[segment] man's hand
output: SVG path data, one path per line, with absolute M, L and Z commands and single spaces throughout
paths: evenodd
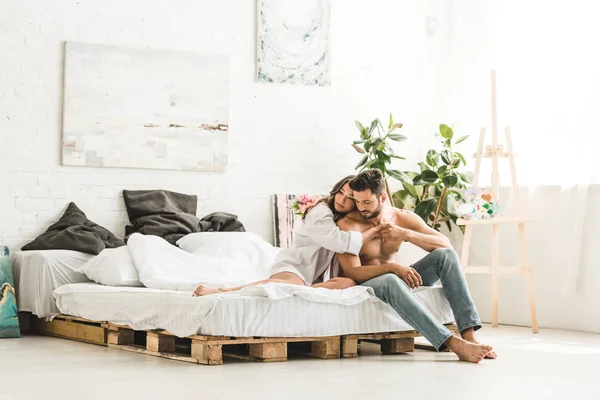
M 383 238 L 384 241 L 389 241 L 400 242 L 400 243 L 408 239 L 409 233 L 410 233 L 408 229 L 404 228 L 388 223 L 384 225 L 379 229 L 379 236 Z
M 402 266 L 398 264 L 392 271 L 397 275 L 411 288 L 417 288 L 423 284 L 421 276 L 418 273 L 413 267 Z

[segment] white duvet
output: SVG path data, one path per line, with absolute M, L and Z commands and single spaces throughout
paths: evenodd
M 128 240 L 127 244 L 132 259 L 138 271 L 140 280 L 147 288 L 188 292 L 192 292 L 201 284 L 216 287 L 224 287 L 241 285 L 268 278 L 272 263 L 267 266 L 258 266 L 251 262 L 245 262 L 240 258 L 231 258 L 226 256 L 216 257 L 210 255 L 187 252 L 170 244 L 160 237 L 148 235 L 134 234 Z M 312 302 L 345 305 L 354 305 L 370 299 L 373 293 L 370 288 L 358 286 L 343 290 L 332 290 L 295 285 L 270 283 L 263 285 L 247 287 L 235 293 L 236 296 L 246 296 L 265 297 L 275 301 L 292 297 L 299 297 Z M 230 292 L 211 295 L 217 297 L 233 296 Z
M 192 291 L 201 284 L 216 287 L 226 287 L 240 285 L 269 278 L 270 266 L 258 266 L 228 257 L 217 257 L 196 253 L 190 253 L 170 244 L 160 237 L 136 233 L 130 236 L 127 245 L 135 266 L 138 271 L 140 280 L 146 287 L 154 289 L 185 291 Z

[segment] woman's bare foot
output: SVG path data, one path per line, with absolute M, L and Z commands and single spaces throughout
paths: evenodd
M 193 297 L 197 297 L 207 295 L 213 294 L 221 292 L 221 290 L 219 289 L 214 288 L 202 285 L 201 285 L 193 292 Z
M 491 346 L 484 345 L 480 344 L 471 343 L 456 336 L 452 336 L 446 343 L 451 350 L 456 354 L 457 354 L 460 360 L 474 363 L 478 363 L 487 355 L 493 350 Z
M 461 333 L 462 338 L 467 341 L 476 344 L 481 344 L 476 340 L 474 329 L 470 328 L 465 330 Z M 491 352 L 487 354 L 485 358 L 492 359 L 496 359 L 497 355 L 493 349 Z

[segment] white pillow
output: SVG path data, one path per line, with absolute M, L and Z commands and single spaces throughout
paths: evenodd
M 273 266 L 276 256 L 281 249 L 273 246 L 257 234 L 250 232 L 200 232 L 186 235 L 176 243 L 178 247 L 190 253 L 209 256 L 231 260 L 239 264 L 245 265 L 249 268 L 255 269 L 258 275 L 264 275 L 269 276 Z
M 117 248 L 111 248 L 102 250 L 98 255 L 80 267 L 77 272 L 85 274 L 88 278 L 98 283 L 108 286 L 135 286 L 133 287 L 143 286 L 139 279 L 138 272 L 134 264 L 127 246 L 122 246 Z

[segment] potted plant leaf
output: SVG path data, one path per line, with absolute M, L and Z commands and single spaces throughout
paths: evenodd
M 353 148 L 363 156 L 355 168 L 359 172 L 365 169 L 373 168 L 380 169 L 386 179 L 386 189 L 391 202 L 393 198 L 387 179 L 390 176 L 400 180 L 410 182 L 411 178 L 400 170 L 389 168 L 393 158 L 405 160 L 405 157 L 396 154 L 391 145 L 392 141 L 399 142 L 405 141 L 407 137 L 396 132 L 402 127 L 402 123 L 394 123 L 392 114 L 390 112 L 388 125 L 386 129 L 380 119 L 374 119 L 366 128 L 360 121 L 354 121 L 360 133 L 360 140 L 357 140 L 352 143 Z
M 454 140 L 454 133 L 451 127 L 440 123 L 439 130 L 435 135 L 442 145 L 440 150 L 432 149 L 427 152 L 424 162 L 419 162 L 420 172 L 407 172 L 406 174 L 412 178 L 412 182 L 402 181 L 403 188 L 393 194 L 394 205 L 400 208 L 413 209 L 427 224 L 438 231 L 442 222 L 445 222 L 449 230 L 453 229 L 450 221 L 455 223 L 458 217 L 453 211 L 453 202 L 462 199 L 461 191 L 471 185 L 471 175 L 466 169 L 466 160 L 461 153 L 454 151 L 453 147 L 467 139 L 469 134 Z M 464 231 L 464 226 L 459 228 Z

